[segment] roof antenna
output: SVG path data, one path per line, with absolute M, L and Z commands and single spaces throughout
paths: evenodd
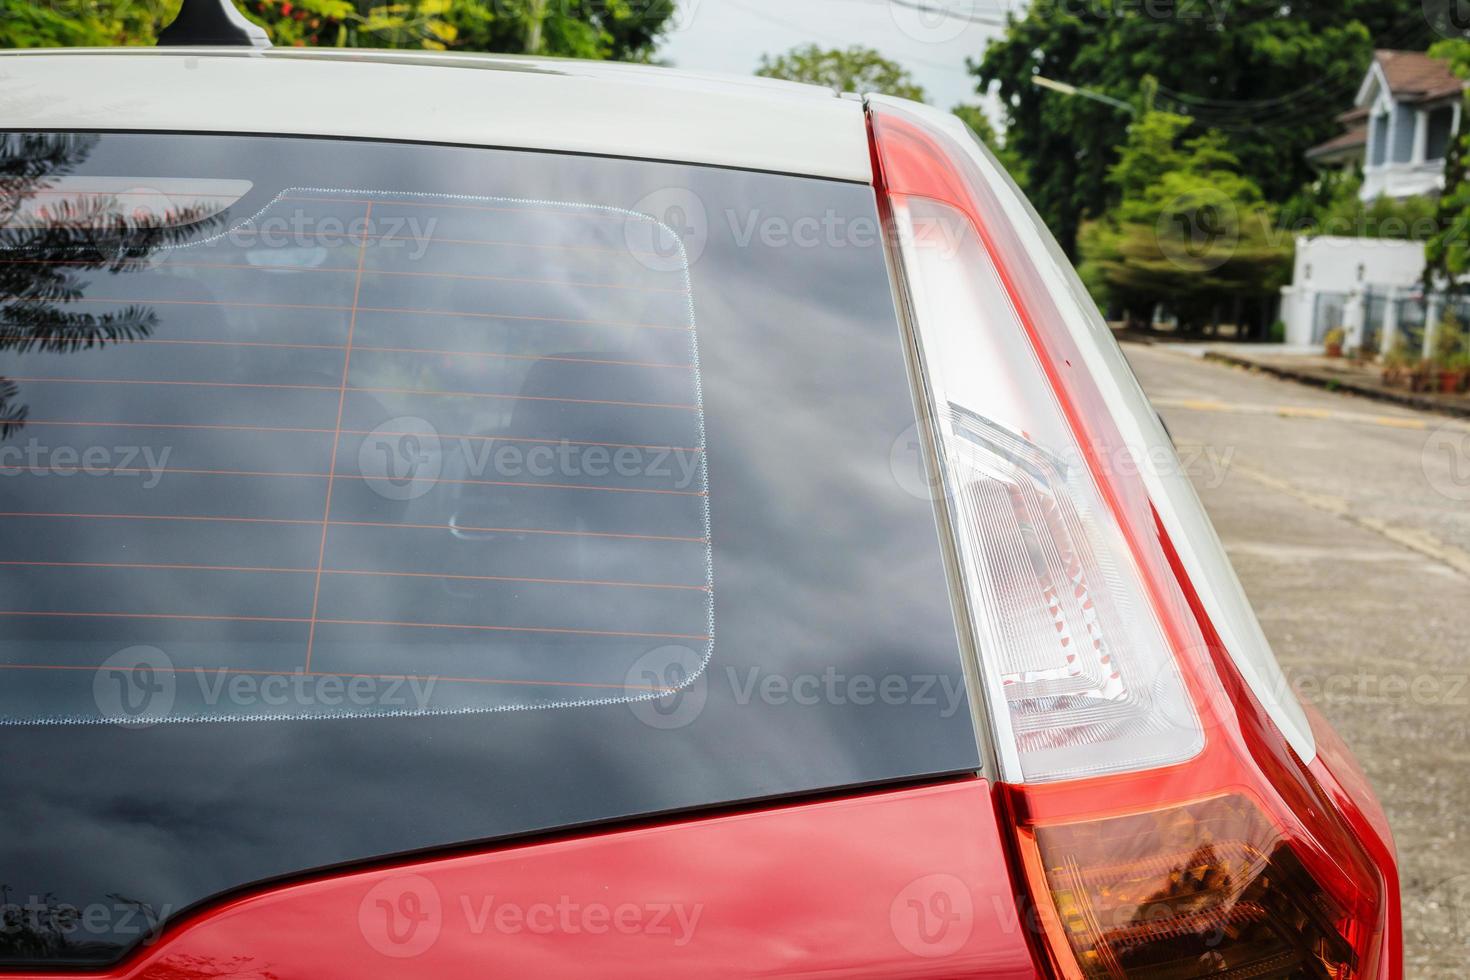
M 246 19 L 235 7 L 231 0 L 184 0 L 178 14 L 171 24 L 158 34 L 157 46 L 244 46 L 267 48 L 272 46 L 264 30 Z

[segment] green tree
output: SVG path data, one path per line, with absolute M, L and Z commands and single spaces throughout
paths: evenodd
M 1213 131 L 1188 139 L 1182 138 L 1192 124 L 1188 117 L 1157 111 L 1146 113 L 1128 129 L 1127 139 L 1105 178 L 1121 200 L 1114 210 L 1083 225 L 1079 238 L 1082 277 L 1101 303 L 1123 313 L 1132 323 L 1147 317 L 1158 304 L 1178 316 L 1182 330 L 1193 333 L 1227 318 L 1238 324 L 1261 320 L 1270 298 L 1285 281 L 1289 271 L 1290 244 L 1275 228 L 1272 213 L 1256 183 L 1244 174 L 1224 135 Z
M 925 101 L 924 91 L 912 78 L 908 71 L 871 48 L 855 46 L 844 49 L 824 49 L 813 44 L 796 48 L 777 57 L 763 56 L 756 75 L 825 86 L 837 92 L 878 93 L 920 101 Z
M 453 0 L 245 0 L 238 4 L 247 17 L 264 27 L 274 44 L 285 46 L 309 45 L 444 48 L 453 38 L 453 29 L 444 18 Z M 0 47 L 41 47 L 154 45 L 158 33 L 177 13 L 181 0 L 53 0 L 39 5 L 31 0 L 0 0 Z
M 159 24 L 167 22 L 177 10 L 179 0 L 54 0 L 40 4 L 32 0 L 0 0 L 0 48 L 107 46 L 154 43 L 154 34 Z
M 1288 234 L 1412 240 L 1427 240 L 1436 230 L 1436 203 L 1428 197 L 1390 198 L 1383 195 L 1367 203 L 1360 199 L 1362 176 L 1358 171 L 1336 171 L 1322 175 L 1283 205 L 1279 218 L 1279 227 Z
M 1065 248 L 1072 249 L 1077 229 L 1087 215 L 1102 215 L 1117 193 L 1107 179 L 1128 114 L 1085 98 L 1064 96 L 1033 84 L 1036 74 L 1081 86 L 1145 108 L 1140 97 L 1145 76 L 1159 79 L 1159 107 L 1190 115 L 1203 127 L 1220 129 L 1242 169 L 1272 201 L 1284 201 L 1311 178 L 1302 152 L 1338 131 L 1334 117 L 1349 106 L 1375 45 L 1422 49 L 1433 37 L 1418 4 L 1395 0 L 1188 0 L 1156 5 L 1035 0 L 970 67 L 982 92 L 995 86 L 1007 113 L 1006 140 L 1026 166 L 1030 196 Z
M 449 47 L 460 50 L 512 52 L 597 59 L 646 62 L 650 60 L 658 40 L 675 10 L 675 0 L 455 0 L 446 16 L 456 35 Z
M 245 0 L 240 5 L 247 15 L 265 28 L 273 44 L 281 46 L 318 46 L 404 48 L 442 50 L 455 39 L 455 28 L 446 20 L 452 0 L 287 0 Z
M 1435 217 L 1437 228 L 1426 244 L 1425 284 L 1432 287 L 1437 283 L 1447 284 L 1453 292 L 1465 288 L 1457 281 L 1470 272 L 1470 131 L 1465 117 L 1470 113 L 1470 92 L 1462 98 L 1461 126 L 1450 142 L 1445 165 L 1445 190 L 1439 199 Z M 1470 41 L 1455 39 L 1442 42 L 1431 49 L 1431 54 L 1448 59 L 1454 72 L 1461 78 L 1470 79 Z
M 274 45 L 366 47 L 532 53 L 558 56 L 647 61 L 674 10 L 674 0 L 237 0 L 245 15 L 265 28 Z M 40 5 L 31 0 L 0 0 L 0 47 L 152 45 L 158 31 L 174 17 L 181 0 L 50 0 Z

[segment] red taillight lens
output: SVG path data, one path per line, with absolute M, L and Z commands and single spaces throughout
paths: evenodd
M 1177 978 L 1221 975 L 1235 977 L 1362 977 L 1360 958 L 1348 936 L 1354 925 L 1348 909 L 1321 888 L 1303 866 L 1284 835 L 1246 798 L 1231 794 L 1186 805 L 1104 819 L 1033 828 L 1025 836 L 1033 863 L 1053 902 L 1059 925 L 1084 978 Z
M 1038 256 L 1035 231 L 1023 236 L 995 169 L 952 123 L 887 99 L 869 104 L 878 181 L 918 356 L 930 439 L 945 492 L 940 508 L 956 543 L 957 569 L 1004 782 L 999 792 L 1015 834 L 1023 879 L 1042 921 L 1040 952 L 1056 974 L 1069 977 L 1296 977 L 1391 980 L 1398 976 L 1396 873 L 1388 844 L 1355 839 L 1366 824 L 1311 771 L 1313 736 L 1250 616 L 1214 594 L 1238 586 L 1173 456 L 1174 483 L 1146 470 L 1170 450 L 1138 421 L 1147 412 L 1104 329 L 1082 317 L 1076 281 L 1059 274 L 1054 252 Z M 1207 608 L 1221 610 L 1219 632 Z

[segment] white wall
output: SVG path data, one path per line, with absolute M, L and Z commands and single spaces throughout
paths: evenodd
M 1292 284 L 1282 289 L 1282 317 L 1287 329 L 1286 343 L 1293 345 L 1312 345 L 1312 318 L 1317 295 L 1322 292 L 1352 294 L 1371 286 L 1381 292 L 1389 289 L 1410 290 L 1419 282 L 1426 265 L 1423 242 L 1322 236 L 1297 239 Z
M 1410 287 L 1422 277 L 1425 265 L 1423 242 L 1386 239 L 1347 238 L 1331 236 L 1297 238 L 1292 285 L 1327 291 L 1349 292 L 1364 285 Z

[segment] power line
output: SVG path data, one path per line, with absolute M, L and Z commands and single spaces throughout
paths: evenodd
M 936 14 L 947 17 L 961 19 L 972 24 L 979 24 L 987 26 L 1007 27 L 1009 23 L 1008 17 L 1004 19 L 998 15 L 985 15 L 973 13 L 966 13 L 935 7 L 912 0 L 879 0 L 888 4 L 930 14 Z
M 765 11 L 755 8 L 740 0 L 727 0 L 729 6 L 739 9 L 752 16 L 791 30 L 832 43 L 845 45 L 851 43 L 852 38 L 839 38 L 829 33 L 814 31 L 805 25 L 798 24 L 772 15 Z M 969 76 L 968 70 L 962 65 L 938 62 L 915 57 L 907 57 L 900 59 L 906 62 L 923 65 L 931 69 Z M 880 4 L 887 0 L 878 0 Z
M 1008 26 L 1007 16 L 1012 12 L 1012 7 L 1008 5 L 993 12 L 979 13 L 972 10 L 968 12 L 956 9 L 948 9 L 915 0 L 840 0 L 840 2 L 847 2 L 870 6 L 895 6 L 949 18 L 963 20 L 968 23 L 1003 28 Z M 972 8 L 976 5 L 971 3 Z

